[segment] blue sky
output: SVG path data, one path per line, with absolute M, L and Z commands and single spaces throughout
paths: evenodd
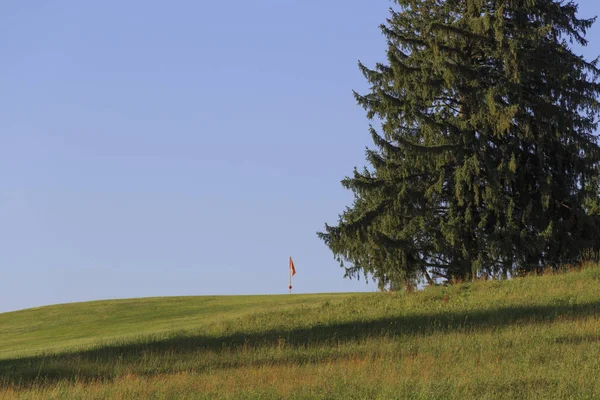
M 0 244 L 0 312 L 47 304 L 107 298 L 176 295 L 286 293 L 288 256 L 293 255 L 297 270 L 293 285 L 297 292 L 375 291 L 376 285 L 343 279 L 343 271 L 314 233 L 326 222 L 332 223 L 352 198 L 338 183 L 355 166 L 364 165 L 364 147 L 370 145 L 365 114 L 355 103 L 351 90 L 366 91 L 365 83 L 356 66 L 358 58 L 369 65 L 384 60 L 385 42 L 378 29 L 391 4 L 386 0 L 353 1 L 269 0 L 222 2 L 194 1 L 80 1 L 28 2 L 8 0 L 0 6 L 0 91 Z M 600 24 L 588 34 L 592 44 L 582 52 L 589 58 L 600 54 Z M 591 0 L 580 1 L 581 16 L 600 15 L 600 5 Z

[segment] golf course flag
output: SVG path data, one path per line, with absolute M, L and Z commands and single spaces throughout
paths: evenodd
M 293 274 L 294 276 L 296 272 L 295 267 L 293 262 L 292 257 L 290 257 L 289 264 L 289 270 L 290 276 L 289 274 L 290 279 L 289 283 L 289 287 L 290 295 L 292 292 L 292 280 Z

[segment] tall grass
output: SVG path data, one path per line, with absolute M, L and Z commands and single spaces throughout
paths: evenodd
M 536 276 L 506 281 L 485 281 L 446 287 L 433 287 L 417 293 L 379 293 L 342 295 L 282 296 L 148 299 L 75 304 L 0 314 L 0 398 L 255 398 L 457 398 L 600 398 L 600 270 L 599 266 L 589 266 L 581 271 L 555 275 Z M 53 321 L 50 327 L 34 322 L 47 317 Z

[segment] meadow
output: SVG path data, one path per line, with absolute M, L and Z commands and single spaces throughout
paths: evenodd
M 91 302 L 51 306 L 0 314 L 0 398 L 48 399 L 127 399 L 150 398 L 247 399 L 312 398 L 353 399 L 573 399 L 600 399 L 600 266 L 591 265 L 565 274 L 550 274 L 503 281 L 481 281 L 434 287 L 412 293 L 387 293 L 153 298 Z

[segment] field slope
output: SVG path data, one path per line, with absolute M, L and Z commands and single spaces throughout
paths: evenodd
M 183 297 L 103 301 L 52 306 L 0 314 L 0 398 L 133 398 L 339 398 L 348 399 L 400 398 L 429 399 L 600 398 L 600 267 L 592 266 L 578 272 L 525 278 L 508 281 L 486 281 L 431 288 L 413 294 L 393 293 L 338 294 L 275 296 Z

